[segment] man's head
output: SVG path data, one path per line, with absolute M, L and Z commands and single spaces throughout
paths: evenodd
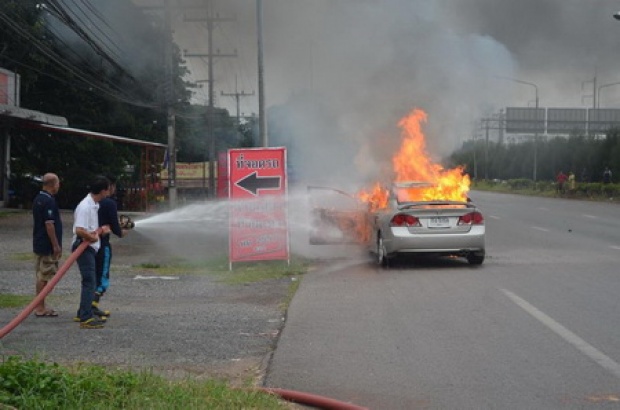
M 46 173 L 43 177 L 42 183 L 43 185 L 43 190 L 53 195 L 55 195 L 59 190 L 60 184 L 59 179 L 57 175 L 53 173 Z
M 117 179 L 116 176 L 109 174 L 105 175 L 110 182 L 110 183 L 108 196 L 111 197 L 115 194 L 116 187 L 116 183 Z
M 109 192 L 110 185 L 110 181 L 104 176 L 96 176 L 90 185 L 89 191 L 95 201 L 98 202 L 102 199 L 108 196 Z

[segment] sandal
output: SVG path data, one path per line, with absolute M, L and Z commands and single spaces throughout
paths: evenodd
M 42 313 L 36 313 L 35 311 L 35 316 L 38 317 L 57 317 L 58 315 L 58 314 L 55 310 L 51 309 L 49 309 Z

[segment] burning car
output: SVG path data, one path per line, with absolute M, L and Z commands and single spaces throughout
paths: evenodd
M 436 188 L 434 184 L 423 182 L 401 182 L 394 184 L 389 194 L 387 207 L 377 211 L 372 215 L 370 239 L 367 243 L 369 250 L 375 255 L 377 263 L 384 267 L 388 267 L 390 259 L 400 254 L 419 254 L 446 255 L 466 257 L 470 264 L 481 265 L 485 258 L 485 228 L 483 215 L 479 208 L 470 201 L 463 201 L 428 199 L 428 191 Z
M 310 243 L 315 245 L 330 244 L 356 243 L 366 247 L 380 266 L 388 267 L 391 260 L 400 255 L 464 256 L 471 265 L 481 265 L 485 258 L 485 231 L 484 218 L 480 209 L 468 199 L 463 201 L 443 199 L 437 199 L 438 185 L 426 182 L 399 182 L 394 184 L 390 190 L 379 190 L 370 200 L 368 196 L 357 197 L 340 190 L 323 187 L 308 187 L 309 198 L 312 198 Z M 324 201 L 329 197 L 331 202 Z
M 427 254 L 465 257 L 471 265 L 481 265 L 485 258 L 485 230 L 484 219 L 479 208 L 469 200 L 470 178 L 461 165 L 448 170 L 434 161 L 426 151 L 425 140 L 421 125 L 426 121 L 426 113 L 419 109 L 415 109 L 400 121 L 402 143 L 400 149 L 392 158 L 392 172 L 380 179 L 384 181 L 393 181 L 387 189 L 387 184 L 375 183 L 371 189 L 359 191 L 357 195 L 349 195 L 342 191 L 332 190 L 335 195 L 345 199 L 345 206 L 335 207 L 322 200 L 313 202 L 310 242 L 314 244 L 343 243 L 358 242 L 374 254 L 378 264 L 388 267 L 390 259 L 401 254 Z M 313 191 L 309 188 L 310 198 L 317 198 Z

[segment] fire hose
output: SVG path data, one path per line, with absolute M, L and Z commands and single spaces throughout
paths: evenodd
M 32 300 L 30 304 L 25 307 L 23 311 L 19 314 L 10 322 L 0 330 L 0 340 L 9 333 L 31 314 L 37 305 L 49 294 L 71 266 L 84 251 L 89 246 L 89 242 L 83 241 L 72 253 L 58 270 L 54 277 L 50 280 L 36 297 Z M 135 224 L 128 215 L 119 215 L 119 223 L 122 229 L 133 229 Z M 99 228 L 95 231 L 100 235 L 103 228 Z
M 306 405 L 325 410 L 367 410 L 367 408 L 325 397 L 303 392 L 296 391 L 277 388 L 261 388 L 262 391 L 280 396 L 283 399 L 295 403 Z
M 52 279 L 48 282 L 37 296 L 12 320 L 0 330 L 0 340 L 9 333 L 31 314 L 37 305 L 49 294 L 71 266 L 84 251 L 89 246 L 89 242 L 83 241 L 67 259 L 59 269 Z M 96 231 L 99 235 L 101 232 L 101 227 Z
M 34 299 L 12 320 L 0 330 L 0 339 L 7 335 L 29 316 L 35 308 L 53 289 L 72 265 L 83 252 L 89 246 L 89 242 L 83 241 L 72 253 L 58 270 L 54 276 Z M 299 404 L 303 404 L 326 410 L 364 410 L 366 408 L 329 398 L 308 393 L 276 388 L 260 388 L 262 391 L 280 396 L 282 399 Z M 124 229 L 131 229 L 136 225 L 128 217 L 124 217 L 128 219 L 120 221 Z M 100 227 L 96 232 L 100 235 L 102 230 Z

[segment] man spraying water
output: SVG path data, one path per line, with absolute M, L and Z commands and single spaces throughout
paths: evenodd
M 110 310 L 103 310 L 99 308 L 99 301 L 109 287 L 110 279 L 110 271 L 112 256 L 112 248 L 110 242 L 110 234 L 101 236 L 101 246 L 96 256 L 96 287 L 94 299 L 92 303 L 94 315 L 101 317 L 106 317 L 110 316 Z M 116 191 L 116 177 L 112 176 L 108 176 L 110 183 L 109 195 L 100 201 L 98 213 L 99 219 L 99 226 L 109 226 L 111 232 L 120 238 L 125 237 L 134 224 L 128 217 L 123 216 L 120 220 L 117 211 L 117 204 L 113 197 Z

